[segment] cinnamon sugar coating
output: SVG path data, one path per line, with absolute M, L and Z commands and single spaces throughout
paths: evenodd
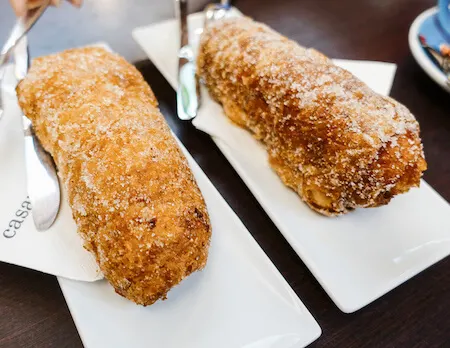
M 225 114 L 237 124 L 247 129 L 265 145 L 271 165 L 286 185 L 292 188 L 313 210 L 326 215 L 339 215 L 359 207 L 374 207 L 387 204 L 393 196 L 407 191 L 414 186 L 419 186 L 421 174 L 426 168 L 419 132 L 419 125 L 407 108 L 391 98 L 379 95 L 349 72 L 334 65 L 330 59 L 313 49 L 307 49 L 286 38 L 264 25 L 247 18 L 235 18 L 216 21 L 206 28 L 201 39 L 198 60 L 198 74 L 206 85 L 212 98 L 223 105 Z
M 34 60 L 28 75 L 16 88 L 21 109 L 32 121 L 36 133 L 45 149 L 53 156 L 58 169 L 60 178 L 67 191 L 74 218 L 87 249 L 94 254 L 99 265 L 106 278 L 119 294 L 139 304 L 148 305 L 165 298 L 168 291 L 192 272 L 202 269 L 206 263 L 211 232 L 208 214 L 203 198 L 187 163 L 157 106 L 157 102 L 150 88 L 136 69 L 120 57 L 97 47 L 69 50 Z

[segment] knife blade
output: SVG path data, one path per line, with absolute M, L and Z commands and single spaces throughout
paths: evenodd
M 30 120 L 24 114 L 22 117 L 24 137 L 25 163 L 28 195 L 32 206 L 32 215 L 35 226 L 38 231 L 44 231 L 51 227 L 57 216 L 60 205 L 60 188 L 55 166 L 52 158 L 43 148 L 35 134 Z M 26 37 L 23 37 L 21 41 L 16 45 L 13 52 L 15 63 L 15 71 L 16 79 L 19 81 L 25 77 L 28 70 L 29 64 L 28 46 Z
M 1 92 L 2 88 L 1 84 L 2 84 L 5 72 L 6 66 L 9 60 L 11 52 L 14 48 L 20 41 L 23 36 L 28 32 L 35 23 L 44 12 L 49 5 L 50 0 L 45 0 L 38 6 L 34 8 L 30 9 L 22 16 L 17 19 L 15 24 L 7 40 L 3 46 L 0 51 L 0 120 L 4 112 L 3 101 Z
M 33 8 L 29 8 L 25 14 L 17 19 L 15 24 L 6 42 L 2 48 L 0 52 L 0 66 L 5 65 L 9 58 L 10 53 L 21 40 L 33 26 L 40 17 L 45 11 L 50 4 L 50 0 L 45 0 L 38 6 Z
M 200 95 L 199 84 L 196 75 L 196 69 L 193 50 L 189 43 L 187 16 L 187 0 L 175 0 L 178 5 L 178 12 L 180 27 L 180 48 L 178 56 L 178 77 L 177 100 L 177 111 L 178 117 L 182 120 L 190 120 L 196 117 L 200 103 Z

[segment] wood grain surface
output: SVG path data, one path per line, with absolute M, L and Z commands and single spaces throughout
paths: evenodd
M 195 130 L 190 124 L 178 121 L 175 115 L 175 94 L 173 90 L 131 38 L 131 31 L 134 27 L 153 23 L 173 16 L 172 1 L 144 0 L 88 0 L 80 11 L 65 4 L 62 8 L 49 10 L 30 34 L 31 54 L 35 56 L 98 41 L 107 41 L 114 50 L 136 64 L 151 86 L 160 102 L 162 111 L 172 128 L 205 172 L 318 321 L 324 334 L 310 347 L 450 347 L 450 258 L 445 259 L 356 313 L 344 314 L 336 307 L 264 212 L 242 181 L 208 136 Z M 391 95 L 409 107 L 419 120 L 429 168 L 424 177 L 446 200 L 450 200 L 450 96 L 431 81 L 413 60 L 408 47 L 407 36 L 409 27 L 416 16 L 433 5 L 434 1 L 410 0 L 319 1 L 315 0 L 239 0 L 234 3 L 242 12 L 268 24 L 283 34 L 305 45 L 314 47 L 335 58 L 380 60 L 397 63 L 398 69 Z M 55 277 L 14 266 L 0 263 L 0 347 L 83 347 Z M 5 39 L 13 22 L 12 13 L 6 0 L 0 3 L 0 43 Z M 201 10 L 208 1 L 190 0 L 190 12 Z

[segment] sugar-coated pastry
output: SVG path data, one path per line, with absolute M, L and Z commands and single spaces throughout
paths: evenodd
M 203 198 L 187 163 L 159 110 L 153 93 L 139 72 L 122 58 L 99 48 L 70 49 L 61 53 L 39 58 L 34 61 L 26 78 L 20 82 L 17 88 L 19 102 L 23 111 L 32 121 L 35 131 L 43 146 L 54 158 L 62 183 L 67 191 L 74 218 L 87 249 L 93 253 L 104 275 L 119 294 L 139 304 L 148 305 L 165 298 L 168 291 L 191 273 L 203 268 L 207 260 L 211 231 L 208 214 Z
M 419 125 L 407 108 L 391 98 L 377 94 L 349 72 L 334 65 L 332 61 L 314 49 L 307 49 L 286 38 L 264 25 L 245 17 L 220 20 L 208 25 L 201 38 L 198 60 L 198 74 L 206 85 L 211 96 L 222 105 L 226 115 L 237 124 L 247 129 L 266 146 L 271 166 L 287 186 L 291 187 L 313 210 L 326 215 L 339 215 L 359 207 L 374 207 L 387 204 L 393 196 L 407 191 L 414 186 L 419 186 L 421 176 L 426 167 L 419 132 Z

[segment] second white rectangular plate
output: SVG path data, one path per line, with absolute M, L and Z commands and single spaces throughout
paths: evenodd
M 106 347 L 111 348 L 140 347 L 189 348 L 237 348 L 241 347 L 256 348 L 303 348 L 321 335 L 320 327 L 232 210 L 211 183 L 185 148 L 181 145 L 206 202 L 212 225 L 212 238 L 207 266 L 203 271 L 194 273 L 169 292 L 168 299 L 146 307 L 139 306 L 117 295 L 112 287 L 104 280 L 91 283 L 58 278 L 63 293 L 84 344 L 87 348 Z
M 409 193 L 396 197 L 388 206 L 372 209 L 361 209 L 338 218 L 328 218 L 315 213 L 308 208 L 295 193 L 286 187 L 268 165 L 264 148 L 247 132 L 231 123 L 224 115 L 220 107 L 204 93 L 201 113 L 205 116 L 221 119 L 221 133 L 232 137 L 235 144 L 231 146 L 220 138 L 221 134 L 214 134 L 213 139 L 265 210 L 335 303 L 343 312 L 353 312 L 363 307 L 443 258 L 450 254 L 450 211 L 448 203 L 423 181 L 419 189 L 412 189 Z M 177 51 L 179 46 L 178 26 L 175 20 L 136 29 L 132 34 L 157 67 L 175 89 L 177 82 Z M 194 14 L 189 17 L 190 39 L 196 45 L 203 23 L 203 14 Z M 372 88 L 383 94 L 383 89 L 377 82 L 377 70 L 390 68 L 380 63 L 368 63 L 371 74 L 364 79 Z M 358 76 L 368 71 L 364 62 L 341 62 L 339 62 Z

